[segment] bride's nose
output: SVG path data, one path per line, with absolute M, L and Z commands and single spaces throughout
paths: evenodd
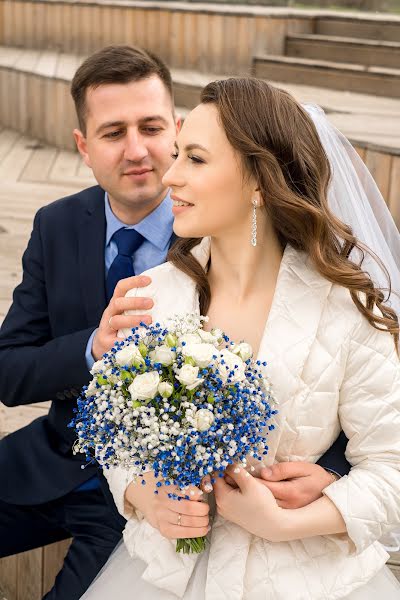
M 162 182 L 165 187 L 181 187 L 185 184 L 179 163 L 176 159 L 167 171 L 162 178 Z

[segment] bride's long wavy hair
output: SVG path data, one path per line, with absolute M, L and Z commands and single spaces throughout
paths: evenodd
M 387 273 L 390 288 L 390 277 L 381 261 L 353 235 L 351 228 L 335 217 L 328 207 L 327 194 L 331 173 L 328 159 L 323 148 L 312 120 L 303 108 L 286 92 L 270 85 L 264 81 L 249 77 L 245 78 L 233 78 L 212 82 L 203 89 L 200 103 L 212 104 L 217 108 L 220 122 L 230 143 L 242 159 L 245 175 L 252 175 L 258 183 L 266 211 L 283 248 L 289 243 L 296 249 L 307 253 L 318 272 L 329 281 L 347 288 L 356 306 L 374 328 L 390 332 L 393 336 L 397 349 L 399 337 L 399 323 L 395 312 L 384 303 L 385 297 L 383 291 L 375 287 L 369 275 L 357 264 L 348 258 L 353 248 L 358 247 L 363 258 L 368 251 Z M 211 298 L 210 286 L 204 270 L 190 252 L 201 240 L 197 238 L 178 239 L 167 258 L 178 268 L 190 276 L 196 283 L 199 293 L 201 314 L 207 314 Z

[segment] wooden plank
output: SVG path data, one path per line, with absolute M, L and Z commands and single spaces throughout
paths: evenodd
M 367 150 L 365 162 L 380 190 L 386 202 L 388 201 L 390 178 L 391 164 L 392 156 L 378 152 Z
M 58 53 L 54 52 L 47 51 L 43 51 L 40 56 L 38 62 L 36 63 L 34 72 L 39 75 L 47 77 L 54 77 L 57 71 Z
M 72 540 L 67 540 L 46 546 L 43 550 L 43 594 L 45 594 L 53 587 L 55 578 L 62 566 L 65 557 L 68 551 L 71 541 Z
M 17 600 L 17 556 L 12 556 L 10 557 L 0 559 L 0 590 L 4 595 L 6 600 Z
M 43 552 L 41 548 L 18 554 L 17 565 L 18 595 L 17 596 L 18 600 L 41 600 L 42 596 L 42 562 Z
M 170 40 L 171 48 L 171 53 L 169 61 L 169 65 L 174 68 L 178 68 L 182 67 L 184 63 L 183 54 L 184 47 L 183 32 L 183 26 L 182 13 L 178 12 L 174 12 L 171 16 L 171 36 Z
M 40 50 L 26 50 L 26 51 L 21 53 L 21 54 L 15 63 L 15 68 L 24 71 L 34 71 L 42 53 Z
M 0 165 L 0 180 L 7 178 L 7 180 L 16 181 L 25 167 L 32 154 L 32 149 L 28 147 L 32 144 L 32 139 L 24 136 L 21 136 L 14 145 L 12 149 L 4 159 Z
M 366 154 L 366 148 L 363 148 L 358 146 L 354 146 L 354 148 L 362 160 L 365 162 Z
M 49 178 L 50 181 L 58 181 L 62 180 L 75 179 L 77 175 L 77 171 L 79 166 L 80 161 L 80 157 L 78 154 L 67 151 L 60 151 L 51 170 Z
M 394 156 L 392 159 L 392 165 L 390 177 L 390 184 L 388 200 L 389 208 L 397 226 L 400 228 L 400 156 Z
M 220 15 L 212 15 L 210 18 L 210 44 L 209 51 L 210 55 L 209 60 L 211 60 L 213 65 L 213 72 L 218 73 L 223 73 L 223 50 L 225 33 L 224 28 L 224 17 Z
M 5 129 L 0 132 L 0 166 L 1 168 L 1 163 L 4 158 L 8 156 L 12 149 L 15 144 L 20 137 L 19 133 L 10 129 Z
M 2 404 L 0 404 L 0 430 L 4 433 L 11 433 L 27 425 L 36 419 L 47 414 L 49 409 L 48 407 L 48 403 L 40 403 L 33 405 L 27 405 L 9 408 Z
M 48 180 L 50 172 L 55 161 L 58 152 L 54 147 L 44 146 L 33 151 L 32 155 L 21 175 L 20 179 L 23 181 L 44 182 Z

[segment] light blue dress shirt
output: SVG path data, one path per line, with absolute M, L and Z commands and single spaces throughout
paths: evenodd
M 165 198 L 158 207 L 140 222 L 132 226 L 128 226 L 118 219 L 112 211 L 107 194 L 106 192 L 105 197 L 106 234 L 105 245 L 105 268 L 106 276 L 111 265 L 118 253 L 117 244 L 112 239 L 115 232 L 122 228 L 134 229 L 144 237 L 144 241 L 137 250 L 132 258 L 134 271 L 137 275 L 149 269 L 164 263 L 168 252 L 173 229 L 172 201 L 168 192 Z M 92 354 L 92 344 L 94 336 L 97 330 L 95 330 L 90 337 L 87 344 L 85 356 L 88 370 L 92 368 L 94 361 Z

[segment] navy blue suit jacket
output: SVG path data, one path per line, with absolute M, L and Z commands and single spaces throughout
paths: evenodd
M 32 234 L 23 258 L 23 281 L 14 291 L 13 302 L 0 331 L 0 400 L 9 407 L 52 400 L 49 413 L 0 441 L 0 497 L 3 501 L 16 504 L 38 504 L 58 498 L 74 489 L 98 471 L 94 464 L 83 469 L 83 455 L 72 455 L 75 432 L 67 427 L 73 416 L 73 411 L 80 388 L 91 379 L 84 359 L 88 339 L 98 324 L 106 306 L 104 248 L 106 225 L 104 210 L 104 192 L 98 185 L 46 206 L 39 210 L 35 218 Z M 343 475 L 348 472 L 342 437 L 319 462 Z

